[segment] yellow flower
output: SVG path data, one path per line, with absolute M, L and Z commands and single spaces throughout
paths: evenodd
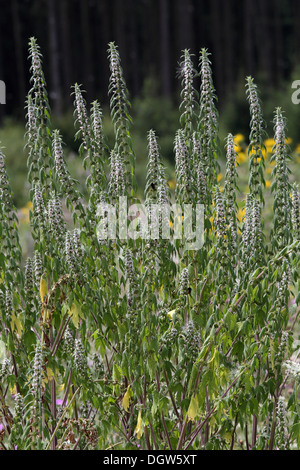
M 271 185 L 271 181 L 267 180 L 265 182 L 266 188 L 269 188 Z
M 239 133 L 237 134 L 233 137 L 234 143 L 239 144 L 243 142 L 244 142 L 245 138 L 243 134 Z
M 170 189 L 174 189 L 176 186 L 176 180 L 174 179 L 170 180 L 168 182 Z
M 275 146 L 275 140 L 271 138 L 267 139 L 264 142 L 265 148 L 266 146 L 266 151 L 268 154 L 272 154 L 274 152 L 272 151 L 274 144 Z
M 237 156 L 237 161 L 239 164 L 245 162 L 247 159 L 245 152 L 239 152 Z
M 251 156 L 251 155 L 256 153 L 257 152 L 253 149 L 249 150 L 249 147 L 247 147 L 247 151 L 249 156 Z M 261 149 L 261 152 L 264 159 L 266 156 L 266 151 L 265 149 Z M 259 161 L 260 163 L 261 159 L 259 156 L 257 159 L 258 163 Z
M 223 176 L 220 172 L 217 176 L 217 182 L 222 181 L 220 180 L 224 177 Z
M 24 207 L 20 209 L 20 216 L 21 214 L 20 221 L 22 223 L 29 223 L 29 212 L 31 208 L 32 210 L 32 203 L 30 200 Z
M 238 222 L 242 222 L 242 220 L 245 214 L 245 208 L 241 209 L 239 209 L 237 213 L 237 219 L 240 221 Z
M 300 154 L 300 143 L 299 143 L 296 148 L 295 151 L 297 154 Z

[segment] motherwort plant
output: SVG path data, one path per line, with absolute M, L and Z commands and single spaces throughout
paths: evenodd
M 51 125 L 51 112 L 42 65 L 42 56 L 36 40 L 31 37 L 29 45 L 31 64 L 31 87 L 26 100 L 26 145 L 30 199 L 30 228 L 33 240 L 33 252 L 24 261 L 19 237 L 18 218 L 6 169 L 4 150 L 0 149 L 0 362 L 0 448 L 5 449 L 189 449 L 295 449 L 300 447 L 298 388 L 300 366 L 298 362 L 299 267 L 300 199 L 298 186 L 290 183 L 288 165 L 290 154 L 286 141 L 286 120 L 280 107 L 275 110 L 271 225 L 265 223 L 264 126 L 262 107 L 257 86 L 251 76 L 246 79 L 246 98 L 249 104 L 249 193 L 241 196 L 234 134 L 226 136 L 224 161 L 219 136 L 217 102 L 209 52 L 205 49 L 200 50 L 199 71 L 189 50 L 183 51 L 180 66 L 182 88 L 179 125 L 174 140 L 176 187 L 173 193 L 168 184 L 156 130 L 148 130 L 148 160 L 143 200 L 139 200 L 135 172 L 135 156 L 131 133 L 130 103 L 117 46 L 111 42 L 108 49 L 110 110 L 115 142 L 109 146 L 103 127 L 102 110 L 98 101 L 87 104 L 82 85 L 73 86 L 75 139 L 79 140 L 79 155 L 87 175 L 83 188 L 72 176 L 68 166 L 62 134 Z M 204 207 L 203 225 L 196 225 L 192 211 L 185 221 L 186 208 Z M 186 244 L 189 226 L 196 237 L 201 233 L 201 245 Z M 135 205 L 128 218 L 116 218 L 124 209 L 124 201 Z M 147 209 L 145 231 L 140 228 L 142 204 Z M 225 168 L 224 184 L 217 178 L 222 164 Z M 117 231 L 112 231 L 109 221 L 115 222 Z M 195 87 L 195 77 L 200 80 L 200 90 Z M 178 227 L 182 228 L 183 236 L 176 236 Z M 172 204 L 179 210 L 165 211 Z M 130 230 L 138 236 L 126 237 Z

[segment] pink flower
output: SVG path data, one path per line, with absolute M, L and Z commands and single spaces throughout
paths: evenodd
M 59 406 L 63 405 L 63 400 L 61 399 L 56 399 L 56 405 L 61 405 Z M 68 400 L 66 400 L 65 405 L 68 403 Z

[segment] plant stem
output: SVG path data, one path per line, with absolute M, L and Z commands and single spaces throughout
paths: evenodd
M 52 434 L 48 444 L 46 448 L 48 451 L 52 444 L 52 442 L 55 437 L 60 425 L 64 418 L 67 412 L 74 400 L 81 387 L 79 386 L 74 393 L 68 405 L 65 409 L 60 418 Z

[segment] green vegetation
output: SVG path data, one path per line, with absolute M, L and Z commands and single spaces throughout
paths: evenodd
M 40 51 L 35 39 L 30 39 L 32 86 L 27 98 L 26 137 L 28 200 L 24 215 L 28 214 L 32 246 L 25 259 L 20 238 L 20 226 L 8 175 L 9 166 L 2 150 L 0 154 L 0 219 L 1 241 L 0 266 L 0 303 L 1 321 L 0 446 L 5 449 L 208 449 L 279 449 L 284 450 L 300 448 L 300 418 L 298 387 L 300 372 L 298 357 L 300 195 L 289 169 L 291 156 L 285 116 L 280 106 L 273 109 L 274 136 L 268 138 L 259 92 L 253 78 L 247 76 L 245 98 L 250 126 L 249 136 L 221 133 L 209 52 L 202 48 L 198 64 L 188 50 L 183 51 L 180 64 L 181 92 L 179 111 L 175 113 L 167 104 L 155 102 L 148 89 L 133 116 L 117 46 L 109 44 L 109 112 L 104 113 L 98 100 L 87 105 L 81 86 L 75 84 L 72 90 L 74 102 L 75 148 L 65 130 L 65 139 L 52 120 Z M 187 249 L 185 237 L 173 239 L 176 224 L 182 220 L 180 214 L 171 214 L 169 238 L 135 237 L 98 237 L 102 203 L 109 204 L 120 210 L 120 197 L 126 197 L 130 203 L 145 202 L 149 221 L 155 204 L 204 204 L 203 246 L 198 250 Z M 66 163 L 64 141 L 79 155 Z M 159 121 L 156 112 L 160 107 L 163 160 L 156 125 Z M 134 221 L 126 220 L 125 229 L 132 228 Z M 195 78 L 200 78 L 200 90 L 195 89 Z M 159 221 L 166 220 L 160 209 Z M 171 132 L 177 114 L 177 127 Z

